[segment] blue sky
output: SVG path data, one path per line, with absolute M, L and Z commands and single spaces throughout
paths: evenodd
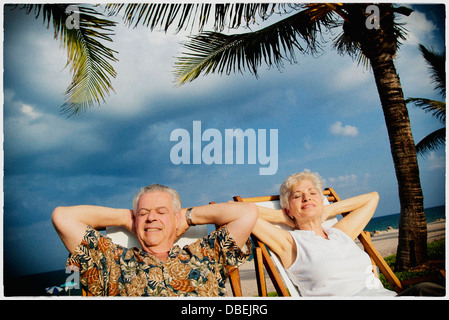
M 326 35 L 328 42 L 316 57 L 297 55 L 298 64 L 286 63 L 283 69 L 260 67 L 258 79 L 250 74 L 210 75 L 180 87 L 174 86 L 173 65 L 176 57 L 182 50 L 180 42 L 185 40 L 186 34 L 150 32 L 145 28 L 128 29 L 121 22 L 116 29 L 112 47 L 118 51 L 119 62 L 113 65 L 119 75 L 112 81 L 115 92 L 107 98 L 107 103 L 79 115 L 68 118 L 60 113 L 60 106 L 65 102 L 63 94 L 71 79 L 59 41 L 53 39 L 53 31 L 23 11 L 4 9 L 3 83 L 4 173 L 3 255 L 5 271 L 14 274 L 29 274 L 65 268 L 67 253 L 51 224 L 50 215 L 56 206 L 86 204 L 130 208 L 132 199 L 139 188 L 155 182 L 173 187 L 180 193 L 184 207 L 231 200 L 234 195 L 249 196 L 276 194 L 281 183 L 289 174 L 307 169 L 320 173 L 327 186 L 331 186 L 344 198 L 375 190 L 380 194 L 380 201 L 375 217 L 400 212 L 397 185 L 385 123 L 372 74 L 347 56 L 340 56 L 332 48 L 330 40 L 338 34 Z M 202 130 L 216 129 L 224 135 L 225 129 L 278 129 L 278 169 L 275 175 L 259 175 L 260 164 L 173 165 L 169 154 L 176 142 L 170 141 L 171 131 L 183 128 L 192 134 L 193 121 L 201 121 Z M 444 25 L 437 18 L 445 8 L 426 5 L 414 8 L 418 10 L 405 20 L 409 34 L 395 60 L 405 96 L 441 99 L 430 82 L 428 69 L 418 49 L 418 42 L 439 52 L 444 49 Z M 419 160 L 425 208 L 445 204 L 445 151 L 439 151 Z M 409 107 L 412 128 L 415 142 L 442 125 L 437 120 L 420 110 Z

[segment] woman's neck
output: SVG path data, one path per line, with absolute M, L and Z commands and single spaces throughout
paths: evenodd
M 302 230 L 314 231 L 316 235 L 320 236 L 326 239 L 328 239 L 328 237 L 323 228 L 322 227 L 321 223 L 317 223 L 309 222 L 310 223 L 305 223 L 301 225 L 298 225 L 298 227 L 301 231 Z

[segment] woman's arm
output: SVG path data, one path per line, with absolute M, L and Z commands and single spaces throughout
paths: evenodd
M 284 268 L 289 268 L 296 258 L 296 245 L 293 238 L 290 233 L 260 218 L 259 217 L 256 224 L 253 229 L 252 233 L 259 239 L 269 247 L 271 251 L 275 252 L 279 258 Z
M 87 225 L 88 225 L 95 229 L 102 228 L 109 226 L 122 226 L 133 232 L 134 230 L 133 217 L 132 210 L 126 209 L 118 209 L 96 206 L 80 205 L 82 206 L 58 207 L 52 212 L 52 221 L 56 230 L 64 244 L 71 254 L 81 242 L 85 233 Z
M 273 209 L 265 207 L 259 206 L 258 205 L 259 213 L 259 218 L 268 222 L 276 224 L 283 224 L 288 226 L 292 228 L 297 228 L 296 224 L 293 219 L 292 219 L 287 215 L 283 209 Z
M 297 228 L 295 221 L 290 218 L 283 209 L 274 209 L 258 206 L 259 212 L 259 218 L 253 230 L 253 234 L 269 247 L 271 251 L 275 252 L 279 258 L 284 268 L 289 268 L 296 258 L 296 245 L 290 233 L 272 224 L 283 224 L 293 228 Z
M 204 206 L 194 207 L 191 212 L 191 219 L 193 224 L 214 224 L 219 226 L 226 225 L 231 236 L 240 248 L 246 243 L 257 220 L 258 216 L 257 206 L 250 203 L 243 203 L 233 202 L 231 203 L 221 203 L 208 205 Z M 188 227 L 185 217 L 186 213 L 186 208 L 181 211 L 181 224 L 178 230 L 178 235 L 184 233 Z
M 336 223 L 334 227 L 340 229 L 353 239 L 355 239 L 364 229 L 372 217 L 377 207 L 379 196 L 377 192 L 373 192 L 358 196 L 334 203 L 325 207 L 323 214 L 323 220 L 341 213 L 350 212 L 342 219 Z

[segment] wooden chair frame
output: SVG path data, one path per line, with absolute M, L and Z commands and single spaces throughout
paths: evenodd
M 239 270 L 238 268 L 235 268 L 230 271 L 228 276 L 230 283 L 232 293 L 234 297 L 241 297 L 243 296 L 242 292 L 240 275 Z M 217 202 L 211 201 L 213 202 L 209 202 L 209 204 L 214 204 Z M 216 225 L 215 228 L 217 229 L 219 226 Z
M 254 235 L 252 233 L 251 237 L 255 246 L 253 253 L 256 273 L 256 277 L 259 295 L 263 297 L 267 297 L 266 281 L 264 271 L 264 266 L 279 296 L 291 296 L 284 283 L 271 257 L 267 246 Z M 358 238 L 363 246 L 365 251 L 370 257 L 373 264 L 378 267 L 380 271 L 385 277 L 395 292 L 400 293 L 403 289 L 404 286 L 394 273 L 374 246 L 371 240 L 370 233 L 366 231 L 362 231 Z M 233 197 L 235 202 L 249 202 L 253 203 L 279 200 L 279 195 L 274 195 L 272 196 L 268 196 L 245 198 L 238 196 Z M 322 192 L 327 198 L 330 203 L 341 201 L 340 197 L 337 194 L 332 188 L 327 188 Z M 341 215 L 345 216 L 347 213 Z

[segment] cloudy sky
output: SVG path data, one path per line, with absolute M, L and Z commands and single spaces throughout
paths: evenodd
M 64 51 L 53 37 L 53 31 L 25 12 L 4 7 L 3 83 L 4 173 L 4 268 L 12 274 L 29 274 L 65 268 L 67 253 L 50 222 L 51 213 L 56 206 L 86 204 L 130 208 L 132 198 L 139 188 L 155 182 L 171 186 L 179 191 L 185 207 L 231 200 L 234 195 L 249 196 L 276 194 L 281 183 L 291 173 L 308 169 L 321 173 L 326 186 L 331 186 L 344 198 L 375 190 L 379 192 L 381 198 L 375 217 L 400 212 L 397 185 L 385 123 L 372 73 L 345 56 L 338 55 L 329 43 L 323 45 L 324 50 L 315 57 L 297 55 L 298 64 L 285 63 L 284 69 L 260 67 L 258 79 L 250 74 L 210 75 L 180 87 L 174 86 L 173 65 L 182 48 L 180 42 L 186 40 L 186 34 L 152 32 L 142 27 L 131 29 L 118 24 L 111 46 L 120 53 L 114 67 L 119 76 L 112 81 L 115 92 L 108 97 L 106 103 L 77 116 L 69 117 L 60 113 L 60 106 L 65 102 L 63 94 L 71 79 L 66 63 Z M 255 164 L 210 164 L 174 164 L 169 154 L 178 142 L 169 139 L 175 129 L 185 129 L 193 140 L 193 121 L 201 121 L 201 130 L 213 129 L 222 135 L 223 160 L 226 152 L 224 140 L 226 129 L 254 130 L 256 134 L 264 130 L 269 137 L 270 128 L 278 131 L 277 172 L 271 175 L 259 175 L 259 168 L 266 167 L 258 157 Z M 418 42 L 437 51 L 444 50 L 444 6 L 414 6 L 415 12 L 405 20 L 410 34 L 395 58 L 405 97 L 422 97 L 442 99 L 433 89 L 425 62 L 418 49 Z M 425 208 L 445 203 L 445 152 L 439 151 L 419 160 Z M 409 110 L 415 142 L 442 125 L 437 120 L 411 106 Z M 325 35 L 330 40 L 338 34 Z M 202 149 L 209 144 L 203 141 Z M 269 149 L 268 137 L 265 146 Z

